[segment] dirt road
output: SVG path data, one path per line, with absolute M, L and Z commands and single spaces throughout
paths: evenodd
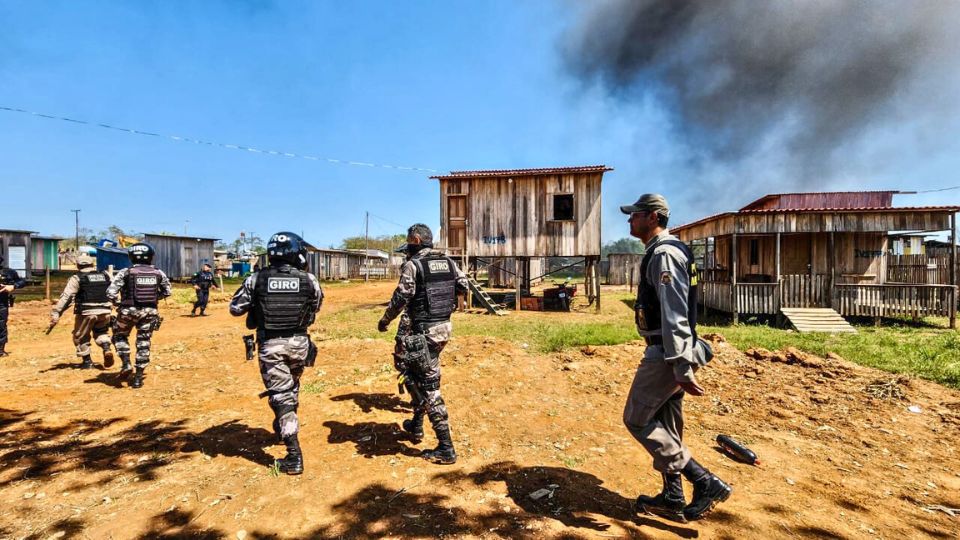
M 400 434 L 397 425 L 410 411 L 397 392 L 390 359 L 391 341 L 380 339 L 327 339 L 332 312 L 372 310 L 389 297 L 390 283 L 364 286 L 331 288 L 315 332 L 320 352 L 316 368 L 305 374 L 301 413 L 306 472 L 300 478 L 274 475 L 269 465 L 284 452 L 269 433 L 271 410 L 256 396 L 262 389 L 255 363 L 243 361 L 241 321 L 229 317 L 222 303 L 211 307 L 209 318 L 189 318 L 189 306 L 167 307 L 144 389 L 136 391 L 121 385 L 115 370 L 77 371 L 68 333 L 69 315 L 51 336 L 42 336 L 47 309 L 38 303 L 18 305 L 12 314 L 13 356 L 0 360 L 0 538 L 361 538 L 365 537 L 654 538 L 956 538 L 960 520 L 937 507 L 960 508 L 960 393 L 920 380 L 892 382 L 892 376 L 835 359 L 758 355 L 759 361 L 719 342 L 719 356 L 701 375 L 708 396 L 687 399 L 687 440 L 699 460 L 734 485 L 734 496 L 703 522 L 682 525 L 632 513 L 631 502 L 639 493 L 659 490 L 659 477 L 650 468 L 650 460 L 621 424 L 622 403 L 642 348 L 638 343 L 541 355 L 512 342 L 483 336 L 456 336 L 444 355 L 444 391 L 460 461 L 449 468 L 429 464 L 416 457 L 433 439 L 415 447 Z M 716 434 L 728 433 L 749 444 L 762 458 L 761 468 L 737 464 L 714 449 Z M 553 493 L 535 501 L 528 496 L 543 487 Z M 883 398 L 884 388 L 906 399 Z

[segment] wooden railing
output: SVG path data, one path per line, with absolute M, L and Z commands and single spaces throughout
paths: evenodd
M 929 316 L 949 317 L 958 293 L 956 287 L 945 285 L 891 284 L 837 284 L 832 298 L 823 275 L 811 278 L 804 276 L 785 276 L 781 283 L 764 284 L 740 283 L 736 284 L 736 300 L 737 312 L 743 314 L 776 314 L 784 307 L 831 307 L 846 316 L 919 318 Z M 727 282 L 700 282 L 700 303 L 709 308 L 731 313 L 733 304 L 732 285 Z
M 829 307 L 830 303 L 829 281 L 828 276 L 820 274 L 781 275 L 781 306 L 787 308 Z
M 700 303 L 709 308 L 715 309 L 726 312 L 732 312 L 731 305 L 732 298 L 731 295 L 731 284 L 727 282 L 705 281 L 700 281 L 699 292 Z
M 947 285 L 889 284 L 839 284 L 837 288 L 837 296 L 834 308 L 844 316 L 891 317 L 907 317 L 917 319 L 927 316 L 938 316 L 949 317 L 956 297 L 956 287 Z
M 742 313 L 757 314 L 775 314 L 779 312 L 780 306 L 780 288 L 778 284 L 774 283 L 738 283 L 736 286 L 736 292 L 738 312 Z

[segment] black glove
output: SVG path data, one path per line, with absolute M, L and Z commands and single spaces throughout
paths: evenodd
M 378 323 L 377 328 L 379 332 L 386 332 L 390 323 L 391 322 L 384 318 L 381 318 Z

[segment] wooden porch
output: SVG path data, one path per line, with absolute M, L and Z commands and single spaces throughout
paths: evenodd
M 732 314 L 735 322 L 742 315 L 779 315 L 783 309 L 830 308 L 844 316 L 884 318 L 889 317 L 923 318 L 932 316 L 949 318 L 951 329 L 956 327 L 957 296 L 956 213 L 960 206 L 922 207 L 893 207 L 891 201 L 898 191 L 776 194 L 761 198 L 737 211 L 711 216 L 671 230 L 693 249 L 700 269 L 701 305 Z M 950 255 L 934 262 L 889 256 L 888 231 L 950 231 Z
M 783 308 L 801 308 L 828 307 L 845 316 L 884 318 L 904 318 L 943 317 L 950 318 L 955 311 L 957 296 L 957 287 L 950 285 L 900 284 L 840 284 L 830 287 L 828 275 L 783 275 L 778 283 L 735 283 L 716 281 L 700 281 L 700 304 L 706 308 L 739 315 L 778 315 Z

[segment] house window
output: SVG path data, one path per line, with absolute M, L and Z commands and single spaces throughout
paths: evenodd
M 570 221 L 574 220 L 574 198 L 573 194 L 555 194 L 553 197 L 553 214 L 552 219 L 556 221 Z
M 759 249 L 759 239 L 750 239 L 750 245 L 749 264 L 752 266 L 756 266 L 760 264 Z

